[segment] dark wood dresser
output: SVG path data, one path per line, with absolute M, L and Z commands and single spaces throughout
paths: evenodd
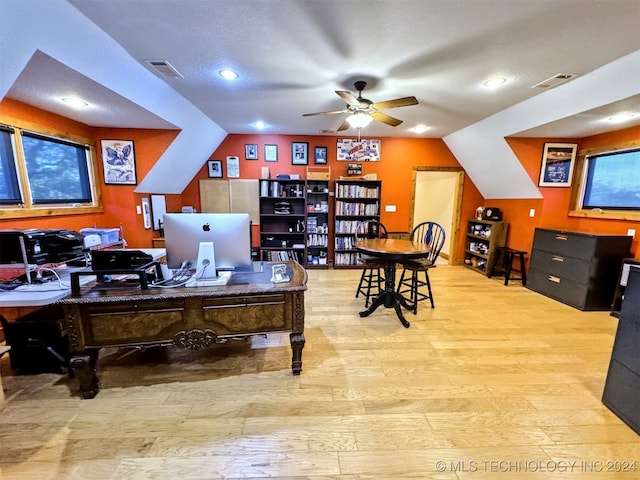
M 640 269 L 632 269 L 630 272 L 620 314 L 619 321 L 603 395 L 603 403 L 636 432 L 640 435 L 640 293 Z
M 581 310 L 610 310 L 622 260 L 630 255 L 632 237 L 617 235 L 601 235 L 537 228 L 535 232 L 527 283 L 528 288 Z

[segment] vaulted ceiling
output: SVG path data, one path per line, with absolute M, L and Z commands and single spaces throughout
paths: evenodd
M 356 136 L 354 129 L 335 133 L 347 114 L 302 117 L 304 113 L 344 109 L 345 105 L 335 90 L 354 91 L 354 80 L 368 81 L 363 96 L 377 102 L 412 95 L 420 104 L 384 111 L 404 122 L 396 128 L 374 121 L 361 135 L 377 137 L 442 137 L 486 198 L 535 198 L 540 195 L 504 141 L 505 136 L 583 137 L 640 123 L 640 2 L 636 0 L 353 0 L 349 1 L 271 0 L 111 0 L 107 2 L 80 0 L 3 0 L 0 4 L 0 35 L 2 39 L 0 97 L 10 97 L 94 126 L 181 129 L 177 139 L 139 186 L 138 191 L 169 193 L 182 190 L 227 133 L 254 133 Z M 71 110 L 58 99 L 71 93 L 83 97 L 91 106 L 83 110 Z M 149 65 L 148 60 L 168 61 L 183 76 L 165 77 Z M 573 74 L 568 82 L 548 89 L 533 86 L 557 74 Z M 623 125 L 612 125 L 604 120 L 620 111 L 636 112 L 636 118 Z M 500 89 L 487 89 L 482 83 L 496 75 L 507 79 Z M 231 68 L 241 75 L 234 83 L 224 80 L 217 73 L 224 68 Z M 187 150 L 194 165 L 180 168 L 185 178 L 176 180 L 175 161 L 185 162 Z M 409 130 L 419 124 L 430 127 L 424 134 Z M 258 133 L 254 122 L 263 121 L 268 127 Z

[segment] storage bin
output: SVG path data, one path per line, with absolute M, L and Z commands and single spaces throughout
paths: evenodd
M 104 229 L 92 228 L 85 228 L 80 230 L 80 233 L 84 235 L 96 235 L 100 236 L 102 245 L 107 245 L 119 242 L 119 234 L 120 230 L 117 228 Z

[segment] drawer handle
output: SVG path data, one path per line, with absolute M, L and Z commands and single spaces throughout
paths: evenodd
M 564 241 L 568 240 L 568 236 L 567 235 L 557 234 L 555 237 L 556 240 L 560 240 Z
M 558 284 L 560 283 L 560 279 L 561 278 L 550 275 L 548 277 L 549 282 L 550 281 Z
M 556 255 L 552 256 L 552 260 L 558 262 L 563 262 L 564 260 L 564 258 L 560 256 L 554 256 Z

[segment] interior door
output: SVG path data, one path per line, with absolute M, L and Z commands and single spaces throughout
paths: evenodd
M 412 221 L 412 227 L 424 221 L 435 221 L 444 227 L 446 234 L 445 242 L 441 254 L 442 259 L 448 259 L 451 264 L 455 263 L 454 255 L 451 255 L 451 245 L 457 245 L 458 230 L 464 173 L 460 168 L 440 168 L 416 167 L 414 173 Z

